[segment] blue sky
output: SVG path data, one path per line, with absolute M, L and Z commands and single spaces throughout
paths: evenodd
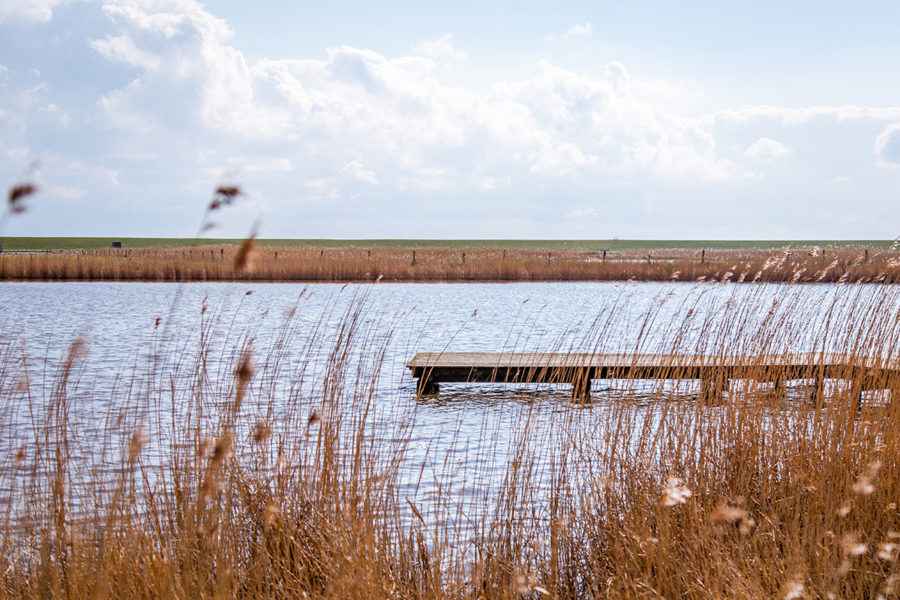
M 203 4 L 189 0 L 0 1 L 0 176 L 12 186 L 36 163 L 40 190 L 27 213 L 8 222 L 5 235 L 193 236 L 211 191 L 218 183 L 238 183 L 248 195 L 221 217 L 215 236 L 244 236 L 258 219 L 263 237 L 632 238 L 895 238 L 900 232 L 895 215 L 900 184 L 900 44 L 893 30 L 900 17 L 898 3 L 761 2 L 747 3 L 658 2 L 454 3 L 397 2 L 253 3 L 229 0 Z

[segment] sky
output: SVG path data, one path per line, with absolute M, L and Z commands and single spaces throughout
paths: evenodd
M 897 207 L 900 196 L 900 56 L 900 2 L 663 1 L 453 2 L 250 2 L 236 0 L 0 0 L 0 183 L 36 182 L 27 213 L 7 219 L 0 236 L 194 237 L 216 186 L 236 183 L 246 194 L 217 216 L 211 237 L 243 237 L 257 224 L 261 238 L 892 239 L 900 235 Z

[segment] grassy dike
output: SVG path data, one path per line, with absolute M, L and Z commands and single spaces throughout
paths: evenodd
M 491 240 L 485 239 L 463 240 L 428 239 L 280 239 L 257 239 L 257 245 L 264 247 L 301 248 L 374 248 L 409 249 L 419 248 L 448 249 L 503 249 L 579 251 L 583 252 L 668 249 L 729 249 L 768 250 L 792 247 L 859 248 L 885 249 L 891 246 L 892 240 L 624 240 L 620 239 L 604 240 Z M 183 248 L 195 245 L 240 245 L 243 239 L 219 238 L 206 238 L 198 240 L 187 238 L 127 238 L 105 237 L 6 237 L 1 241 L 5 250 L 96 250 L 110 248 L 113 242 L 121 242 L 123 248 Z

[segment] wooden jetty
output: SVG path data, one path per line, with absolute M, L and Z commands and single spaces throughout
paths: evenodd
M 890 389 L 894 398 L 900 389 L 900 361 L 823 353 L 746 356 L 715 355 L 555 353 L 517 353 L 425 352 L 416 354 L 406 365 L 416 380 L 418 395 L 436 394 L 442 382 L 533 383 L 557 383 L 573 385 L 573 396 L 579 399 L 589 399 L 592 379 L 638 379 L 701 380 L 701 395 L 713 396 L 727 390 L 732 379 L 749 379 L 773 383 L 779 392 L 786 381 L 805 379 L 815 381 L 816 395 L 826 379 L 852 380 L 856 396 L 867 390 Z

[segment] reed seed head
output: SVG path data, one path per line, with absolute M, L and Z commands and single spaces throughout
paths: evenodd
M 223 462 L 232 456 L 232 446 L 233 436 L 229 431 L 228 433 L 223 434 L 216 443 L 213 451 L 211 460 L 215 463 L 221 463 Z
M 272 434 L 272 428 L 264 421 L 258 421 L 254 426 L 252 434 L 252 437 L 255 443 L 260 444 L 264 443 Z
M 277 504 L 273 502 L 268 502 L 263 511 L 263 520 L 264 530 L 269 531 L 277 524 L 281 516 L 281 511 Z
M 880 461 L 876 460 L 869 464 L 866 470 L 857 480 L 851 488 L 853 492 L 858 495 L 870 495 L 874 490 L 873 481 L 882 465 Z
M 867 553 L 869 549 L 868 544 L 861 542 L 858 533 L 854 532 L 846 533 L 841 540 L 841 550 L 843 555 L 849 557 L 859 556 Z
M 877 550 L 876 557 L 880 560 L 892 562 L 896 560 L 898 552 L 898 544 L 894 542 L 883 542 L 878 545 Z
M 779 595 L 780 600 L 796 600 L 803 597 L 805 590 L 805 577 L 803 573 L 795 573 L 789 577 L 782 587 L 781 591 Z
M 139 454 L 148 441 L 148 438 L 142 427 L 138 426 L 132 434 L 129 446 L 129 459 L 133 461 Z
M 248 348 L 242 355 L 239 365 L 235 371 L 235 376 L 237 380 L 238 387 L 241 391 L 247 386 L 254 372 L 254 366 L 252 362 L 252 353 Z
M 257 232 L 255 226 L 250 234 L 240 245 L 235 255 L 233 264 L 235 273 L 238 274 L 246 270 L 250 272 L 252 265 L 252 257 L 254 249 Z
M 37 187 L 29 182 L 11 187 L 9 192 L 8 199 L 8 208 L 11 214 L 20 214 L 28 210 L 24 203 L 25 199 L 37 192 Z
M 669 507 L 685 503 L 692 495 L 691 490 L 684 485 L 684 481 L 676 477 L 669 477 L 663 491 L 661 501 L 663 505 Z
M 239 186 L 233 185 L 222 185 L 217 188 L 211 201 L 208 210 L 213 211 L 232 204 L 239 196 L 243 195 L 243 192 Z

